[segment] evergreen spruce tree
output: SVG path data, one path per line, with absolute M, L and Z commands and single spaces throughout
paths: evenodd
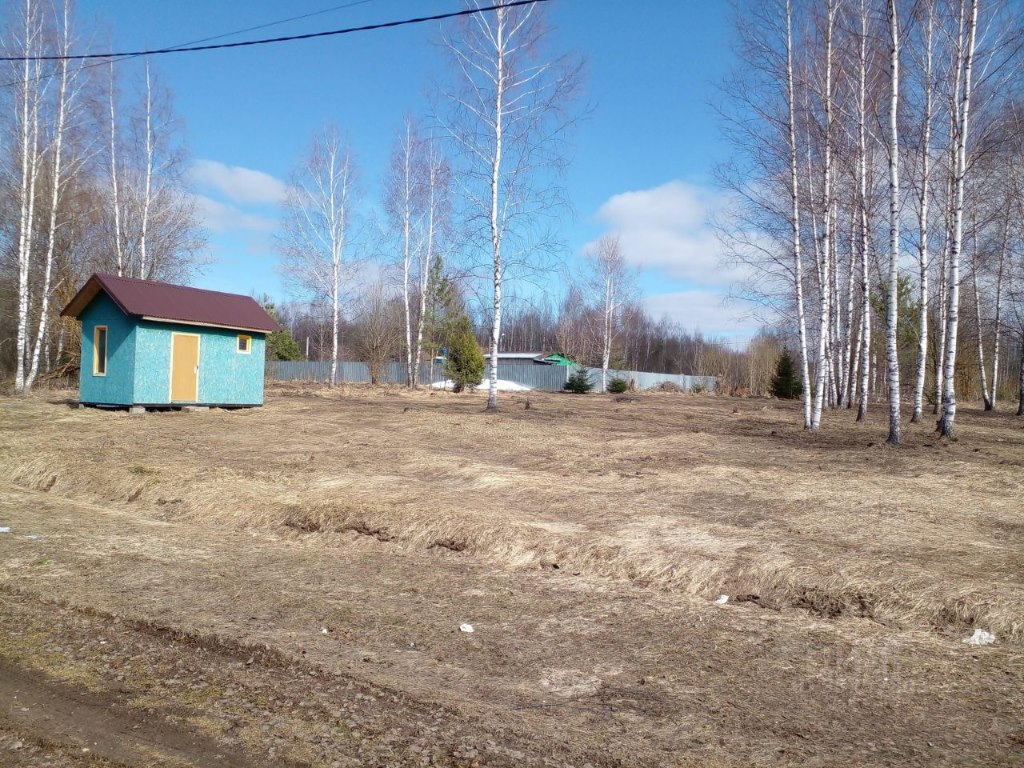
M 802 391 L 802 382 L 797 373 L 795 362 L 787 349 L 783 349 L 776 365 L 776 369 L 771 384 L 770 391 L 773 396 L 782 399 L 791 399 L 800 398 Z
M 453 381 L 455 392 L 460 392 L 467 388 L 477 387 L 483 380 L 485 369 L 485 361 L 468 318 L 463 313 L 451 321 L 446 334 L 448 349 L 444 370 L 447 377 Z
M 564 387 L 565 390 L 576 394 L 587 394 L 593 389 L 595 385 L 590 379 L 588 370 L 582 366 L 577 368 L 575 372 L 570 375 Z
M 279 330 L 269 333 L 266 338 L 266 360 L 292 361 L 303 360 L 303 355 L 297 341 L 293 336 L 291 329 L 281 324 L 276 308 L 269 295 L 265 294 L 258 300 L 273 320 L 279 324 Z

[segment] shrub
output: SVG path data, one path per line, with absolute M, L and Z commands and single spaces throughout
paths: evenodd
M 773 396 L 782 399 L 792 399 L 799 398 L 802 393 L 802 383 L 797 371 L 795 362 L 787 349 L 783 349 L 776 365 L 776 370 L 771 383 L 770 392 Z
M 607 384 L 607 391 L 610 393 L 618 394 L 626 392 L 629 390 L 629 381 L 624 378 L 616 376 L 610 379 Z
M 268 360 L 291 361 L 303 360 L 303 356 L 298 343 L 289 328 L 284 327 L 267 335 L 266 340 L 266 356 Z
M 454 392 L 460 392 L 467 388 L 473 388 L 480 384 L 484 378 L 485 361 L 476 340 L 469 319 L 463 315 L 453 322 L 449 334 L 448 354 L 444 367 L 445 375 L 452 380 Z
M 590 380 L 588 372 L 585 368 L 577 368 L 576 372 L 570 375 L 564 387 L 565 390 L 577 394 L 585 394 L 589 392 L 593 389 L 594 385 Z

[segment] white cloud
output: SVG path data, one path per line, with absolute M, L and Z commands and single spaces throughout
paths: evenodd
M 283 200 L 287 189 L 286 183 L 264 172 L 239 166 L 231 166 L 212 160 L 197 160 L 190 170 L 192 180 L 200 186 L 213 189 L 229 200 L 239 203 L 274 204 Z
M 730 200 L 725 194 L 681 181 L 672 181 L 651 189 L 621 193 L 610 198 L 598 210 L 597 217 L 611 233 L 619 236 L 624 256 L 632 265 L 647 269 L 657 269 L 672 278 L 703 286 L 722 285 L 740 276 L 735 269 L 724 265 L 721 246 L 711 225 L 711 219 L 727 210 Z
M 277 223 L 274 219 L 261 215 L 248 213 L 236 207 L 210 198 L 202 195 L 192 195 L 197 210 L 206 227 L 213 232 L 223 233 L 243 231 L 262 232 L 271 232 L 277 228 Z
M 650 315 L 656 319 L 667 316 L 689 331 L 699 331 L 706 337 L 723 337 L 747 339 L 757 334 L 760 324 L 757 320 L 750 317 L 734 303 L 727 301 L 725 293 L 713 290 L 693 289 L 646 296 L 642 301 Z

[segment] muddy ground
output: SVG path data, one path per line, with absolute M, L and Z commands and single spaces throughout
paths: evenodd
M 130 415 L 73 409 L 66 395 L 0 401 L 0 524 L 12 530 L 0 535 L 0 765 L 84 765 L 453 765 L 466 766 L 1015 765 L 1024 761 L 1024 660 L 1020 607 L 1024 590 L 1024 422 L 965 410 L 958 442 L 939 443 L 925 426 L 909 428 L 906 448 L 885 448 L 883 424 L 852 425 L 847 414 L 833 414 L 820 435 L 802 435 L 795 410 L 776 402 L 662 395 L 625 399 L 540 395 L 506 400 L 499 416 L 481 414 L 479 399 L 354 388 L 337 394 L 295 387 L 273 391 L 262 411 Z M 978 648 L 961 642 L 977 624 L 997 632 L 997 644 Z

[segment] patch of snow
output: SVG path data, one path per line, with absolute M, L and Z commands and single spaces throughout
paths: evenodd
M 499 379 L 497 382 L 497 387 L 498 391 L 512 392 L 527 391 L 531 391 L 532 388 L 515 382 Z M 484 382 L 475 388 L 478 390 L 489 390 L 489 382 Z
M 973 635 L 963 640 L 962 642 L 969 645 L 976 646 L 988 645 L 993 644 L 996 640 L 995 635 L 989 632 L 979 628 L 976 628 Z
M 497 386 L 498 391 L 507 392 L 516 392 L 531 391 L 532 388 L 515 382 L 498 379 Z M 439 389 L 450 390 L 454 388 L 454 382 L 449 380 L 433 382 L 430 386 L 435 389 Z M 485 391 L 489 389 L 489 382 L 485 381 L 475 388 L 479 391 Z

